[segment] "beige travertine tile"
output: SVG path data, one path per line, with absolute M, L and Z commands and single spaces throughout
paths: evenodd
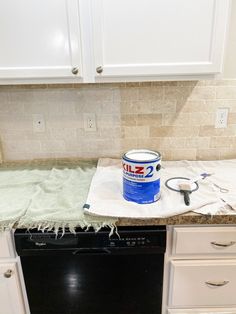
M 174 149 L 173 151 L 172 149 L 171 159 L 174 160 L 196 160 L 196 149 Z
M 236 99 L 236 86 L 220 86 L 216 88 L 216 98 L 219 99 Z
M 135 116 L 136 118 L 136 122 L 137 126 L 150 126 L 150 125 L 154 126 L 158 126 L 162 125 L 162 115 L 160 114 L 139 114 Z
M 4 162 L 3 161 L 3 156 L 2 143 L 1 138 L 0 141 L 0 163 Z
M 103 84 L 70 84 L 25 86 L 1 86 L 0 91 L 0 133 L 2 140 L 5 160 L 21 159 L 73 157 L 85 158 L 104 156 L 121 156 L 122 152 L 135 148 L 148 148 L 161 151 L 165 159 L 199 159 L 234 158 L 236 146 L 236 80 L 202 80 L 202 81 L 113 83 Z M 229 108 L 228 127 L 224 129 L 215 129 L 214 124 L 216 109 L 223 107 Z M 84 132 L 83 113 L 95 113 L 97 120 L 97 132 Z M 32 116 L 36 112 L 44 115 L 46 126 L 45 132 L 39 133 L 33 133 Z
M 173 149 L 175 149 L 180 148 L 185 149 L 185 138 L 180 138 L 182 139 L 176 138 L 156 138 L 150 139 L 138 138 L 137 141 L 137 148 L 142 149 L 148 149 L 158 151 L 163 155 L 165 152 L 165 157 L 169 159 L 170 160 L 171 153 Z
M 121 117 L 121 125 L 124 126 L 136 126 L 137 122 L 138 116 L 137 114 L 122 114 Z
M 137 140 L 137 148 L 140 149 L 148 149 L 152 150 L 159 151 L 160 149 L 161 138 L 152 138 L 154 139 L 138 137 Z
M 121 144 L 121 154 L 122 154 L 132 149 L 136 149 L 137 147 L 137 138 L 130 139 L 128 138 L 124 138 L 126 139 L 122 139 Z
M 223 136 L 221 137 L 212 137 L 210 143 L 210 147 L 213 148 L 227 148 L 229 149 L 235 147 L 236 139 L 235 137 L 227 137 Z
M 109 131 L 109 133 L 107 129 L 100 129 L 96 132 L 98 133 L 97 137 L 100 138 L 108 139 L 112 139 L 112 142 L 110 142 L 111 146 L 115 141 L 120 141 L 121 137 L 121 127 L 119 126 L 116 127 L 110 128 Z
M 147 126 L 140 126 L 138 127 L 134 126 L 126 127 L 126 126 L 122 128 L 123 139 L 124 138 L 148 138 L 149 136 L 149 127 Z
M 154 101 L 150 101 L 150 113 L 175 113 L 176 111 L 176 100 L 165 101 L 161 100 L 152 100 Z
M 210 86 L 204 87 L 206 86 L 195 86 L 192 90 L 190 96 L 189 94 L 188 100 L 198 100 L 215 99 L 216 97 L 216 92 L 215 87 Z
M 190 113 L 189 120 L 189 124 L 193 126 L 211 125 L 214 125 L 215 123 L 215 113 L 209 112 L 198 112 L 194 113 Z
M 155 81 L 151 83 L 153 87 L 154 86 L 178 86 L 178 81 Z
M 193 137 L 191 138 L 186 138 L 185 144 L 186 148 L 196 148 L 200 149 L 205 148 L 203 149 L 209 148 L 210 142 L 210 137 Z
M 121 114 L 133 114 L 138 113 L 139 109 L 141 105 L 139 101 L 122 101 L 118 104 L 120 105 L 120 110 Z M 144 105 L 145 107 L 145 104 Z
M 138 87 L 122 87 L 117 90 L 113 90 L 113 99 L 115 102 L 122 101 L 120 102 L 133 101 L 137 101 L 138 99 Z
M 215 136 L 232 136 L 236 135 L 236 125 L 228 125 L 228 127 L 226 128 L 216 128 L 213 126 L 205 125 L 207 126 L 202 126 L 201 125 L 199 134 L 200 138 L 202 135 L 203 137 L 208 136 L 208 137 Z
M 121 122 L 120 116 L 119 115 L 105 114 L 98 114 L 97 117 L 97 128 L 100 129 L 107 129 L 120 126 Z
M 142 83 L 146 85 L 142 85 L 144 86 L 151 86 L 151 82 L 141 82 L 143 83 L 139 82 L 126 82 L 124 86 L 125 87 L 129 88 L 132 87 L 139 87 Z
M 204 81 L 199 81 L 194 80 L 190 81 L 179 81 L 177 82 L 177 86 L 183 87 L 188 86 L 195 86 L 199 84 L 201 82 L 206 82 Z
M 175 137 L 170 138 L 166 137 L 162 137 L 161 139 L 160 137 L 160 146 L 159 144 L 160 149 L 177 149 L 184 149 L 186 145 L 186 138 L 182 137 L 178 138 L 179 137 L 173 138 Z
M 77 140 L 78 132 L 77 134 L 77 129 L 71 129 L 67 128 L 59 129 L 55 129 L 51 128 L 51 130 L 50 128 L 48 133 L 47 131 L 47 135 L 49 135 L 51 140 L 62 140 L 66 141 L 66 140 L 70 139 L 70 141 L 74 140 L 75 141 Z M 28 139 L 28 136 L 27 137 Z
M 83 100 L 89 99 L 91 101 L 113 101 L 113 96 L 114 92 L 112 88 L 108 88 L 104 87 L 96 88 L 92 87 L 94 88 L 87 88 L 81 89 L 81 97 L 83 97 Z
M 4 154 L 6 153 L 4 152 L 9 152 L 18 154 L 19 153 L 32 153 L 36 156 L 40 151 L 41 153 L 41 142 L 38 140 L 26 140 L 16 141 L 12 140 L 12 141 L 3 142 L 2 145 Z M 6 156 L 7 158 L 7 153 Z
M 169 149 L 162 149 L 160 153 L 161 153 L 162 159 L 163 160 L 172 160 L 172 153 L 171 149 L 167 150 Z
M 206 105 L 206 101 L 204 100 L 188 100 L 184 101 L 178 101 L 176 105 L 176 111 L 179 112 L 184 113 L 184 112 L 188 113 L 193 112 L 204 112 L 215 111 L 215 106 L 212 108 L 208 108 L 210 107 Z
M 228 124 L 235 124 L 236 126 L 236 112 L 232 112 L 234 113 L 229 113 L 228 116 Z
M 161 86 L 152 86 L 150 87 L 142 87 L 138 89 L 138 96 L 139 100 L 163 100 L 164 96 L 164 88 Z
M 198 136 L 199 132 L 199 127 L 184 127 L 174 126 L 176 127 L 171 126 L 157 127 L 152 127 L 151 125 L 150 130 L 150 137 L 173 137 Z
M 224 149 L 226 148 L 220 149 L 219 154 L 219 159 L 236 159 L 236 147 L 232 148 L 228 149 L 230 148 Z
M 163 125 L 166 126 L 186 126 L 191 125 L 190 116 L 190 114 L 188 113 L 180 113 L 176 114 L 170 113 L 166 113 L 168 114 L 163 114 Z
M 187 99 L 191 94 L 193 87 L 193 86 L 176 87 L 174 86 L 165 86 L 164 89 L 164 100 L 166 101 L 175 100 L 182 100 L 182 101 Z
M 52 141 L 48 140 L 44 140 L 41 144 L 41 151 L 43 152 L 47 152 L 54 153 L 59 152 L 66 151 L 65 141 L 63 140 L 54 140 Z
M 211 81 L 217 86 L 236 86 L 236 79 L 226 79 L 222 80 L 217 80 Z
M 197 152 L 196 159 L 199 160 L 216 160 L 220 159 L 220 153 L 219 149 L 212 149 L 208 148 L 210 149 L 198 149 Z

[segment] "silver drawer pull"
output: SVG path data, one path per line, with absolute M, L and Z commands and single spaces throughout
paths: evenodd
M 4 274 L 5 279 L 6 278 L 10 278 L 12 276 L 13 272 L 11 269 L 8 269 Z
M 235 241 L 225 242 L 216 242 L 214 241 L 210 243 L 213 245 L 219 247 L 229 247 L 235 244 L 236 242 Z
M 206 281 L 205 284 L 213 287 L 219 287 L 224 286 L 230 282 L 228 281 L 221 281 L 217 282 L 216 280 L 216 282 L 210 281 Z

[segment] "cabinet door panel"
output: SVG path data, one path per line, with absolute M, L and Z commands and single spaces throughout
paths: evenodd
M 236 314 L 236 308 L 203 308 L 199 309 L 170 309 L 168 310 L 168 314 Z
M 197 260 L 193 261 L 185 260 L 171 261 L 171 284 L 170 282 L 171 289 L 169 299 L 169 305 L 175 307 L 200 307 L 207 306 L 211 307 L 222 306 L 235 306 L 236 273 L 236 260 Z
M 81 71 L 79 24 L 79 10 L 77 0 L 23 0 L 19 1 L 13 0 L 0 0 L 0 19 L 1 23 L 0 32 L 1 47 L 0 54 L 0 78 L 28 78 L 51 77 L 64 77 L 66 76 L 73 77 L 72 68 L 79 67 Z
M 221 255 L 226 254 L 236 254 L 236 227 L 230 226 L 225 227 L 186 227 L 188 228 L 180 227 L 175 227 L 173 233 L 173 248 L 172 253 L 177 255 L 186 254 L 196 255 L 197 254 L 217 254 Z
M 0 313 L 9 314 L 25 314 L 25 308 L 24 310 L 23 300 L 21 292 L 21 289 L 19 281 L 18 276 L 16 265 L 15 263 L 0 263 Z M 7 278 L 3 275 L 9 270 L 13 271 L 11 277 Z
M 0 258 L 4 258 L 11 257 L 11 253 L 9 245 L 9 241 L 8 241 L 10 237 L 9 233 L 5 232 L 0 232 Z
M 224 0 L 148 0 L 101 0 L 92 0 L 94 27 L 95 61 L 95 65 L 104 67 L 101 76 L 158 75 L 205 74 L 221 72 L 224 41 L 229 1 Z

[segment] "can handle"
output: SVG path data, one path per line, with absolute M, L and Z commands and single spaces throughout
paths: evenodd
M 160 171 L 161 167 L 161 164 L 158 164 L 156 167 L 156 171 Z

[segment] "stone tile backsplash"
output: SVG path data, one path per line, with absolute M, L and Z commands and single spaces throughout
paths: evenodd
M 165 160 L 177 160 L 181 159 L 200 160 L 236 158 L 236 80 L 216 80 L 212 81 L 149 82 L 139 83 L 68 85 L 12 86 L 0 86 L 0 134 L 4 160 L 27 160 L 45 158 L 79 158 L 120 157 L 124 151 L 134 148 L 147 148 L 161 151 Z M 216 109 L 220 107 L 229 107 L 228 127 L 224 129 L 214 129 Z M 83 113 L 96 113 L 97 131 L 93 132 L 84 131 Z M 45 132 L 33 132 L 33 114 L 42 114 L 45 120 Z

